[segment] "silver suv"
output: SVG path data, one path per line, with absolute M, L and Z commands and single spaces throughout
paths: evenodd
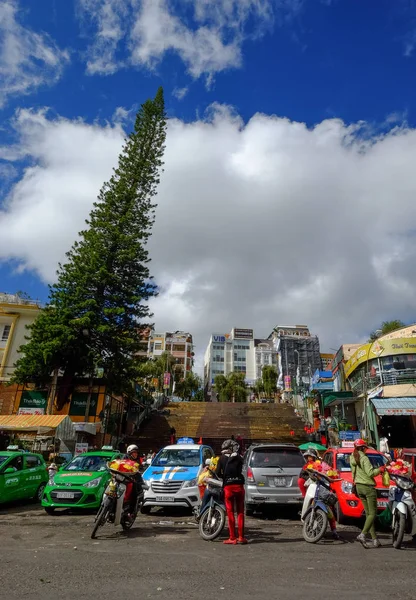
M 298 478 L 305 461 L 302 452 L 293 444 L 286 444 L 270 443 L 254 445 L 247 450 L 244 460 L 244 468 L 246 499 L 246 514 L 251 515 L 256 507 L 273 504 L 301 504 L 302 496 L 298 486 Z

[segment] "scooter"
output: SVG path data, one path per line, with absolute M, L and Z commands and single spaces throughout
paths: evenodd
M 139 473 L 131 473 L 123 472 L 110 468 L 107 462 L 107 468 L 110 472 L 112 476 L 103 495 L 102 502 L 95 519 L 93 530 L 90 537 L 94 539 L 99 528 L 104 526 L 108 522 L 116 526 L 122 525 L 123 530 L 128 530 L 133 526 L 144 498 L 144 491 L 148 487 L 143 481 Z M 137 499 L 134 507 L 130 507 L 130 503 L 125 502 L 126 491 L 129 484 L 137 486 Z
M 210 493 L 210 498 L 208 503 L 203 510 L 202 514 L 198 514 L 199 524 L 199 531 L 202 538 L 206 541 L 211 541 L 217 538 L 221 533 L 224 528 L 226 519 L 226 512 L 223 497 L 223 492 L 222 481 L 211 478 L 206 479 L 207 488 Z
M 305 485 L 307 490 L 303 503 L 301 514 L 301 519 L 303 523 L 303 536 L 306 542 L 311 543 L 316 543 L 320 541 L 326 532 L 328 524 L 328 517 L 329 509 L 335 506 L 338 500 L 336 494 L 331 491 L 331 483 L 338 480 L 331 479 L 322 473 L 311 469 L 308 473 L 309 478 Z
M 412 495 L 412 490 L 416 487 L 410 478 L 403 476 L 390 473 L 390 478 L 394 481 L 396 485 L 390 487 L 389 492 L 389 506 L 392 513 L 393 548 L 400 549 L 405 533 L 416 536 L 416 507 Z

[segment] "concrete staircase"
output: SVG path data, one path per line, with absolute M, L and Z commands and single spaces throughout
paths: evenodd
M 174 427 L 176 431 L 176 437 L 191 437 L 197 442 L 201 437 L 204 443 L 210 445 L 218 452 L 224 439 L 228 438 L 232 435 L 241 436 L 246 447 L 254 442 L 276 442 L 300 444 L 306 441 L 306 436 L 302 420 L 296 416 L 292 407 L 286 404 L 222 403 L 180 403 L 169 405 L 170 416 L 153 416 L 140 430 L 138 439 L 131 438 L 130 442 L 138 443 L 141 451 L 147 452 L 151 449 L 155 451 L 170 443 L 170 428 Z

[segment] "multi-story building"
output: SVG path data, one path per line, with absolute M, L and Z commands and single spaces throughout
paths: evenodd
M 292 390 L 294 386 L 300 384 L 309 385 L 313 375 L 316 371 L 321 369 L 321 360 L 319 339 L 316 335 L 312 335 L 306 325 L 296 325 L 292 326 L 276 326 L 267 339 L 272 341 L 275 352 L 278 354 L 278 370 L 279 374 L 278 385 L 281 389 Z
M 335 356 L 334 354 L 326 353 L 321 353 L 320 356 L 321 356 L 321 360 L 322 370 L 326 371 L 330 369 Z
M 416 323 L 383 336 L 371 343 L 361 345 L 345 363 L 344 367 L 346 386 L 354 394 L 357 422 L 363 436 L 378 444 L 380 436 L 388 438 L 391 447 L 416 447 Z
M 149 334 L 148 345 L 148 357 L 152 359 L 160 356 L 165 352 L 175 358 L 175 363 L 174 367 L 176 372 L 182 377 L 187 373 L 192 371 L 194 354 L 193 349 L 193 339 L 191 334 L 183 331 L 167 332 L 160 333 L 153 331 Z
M 255 339 L 254 342 L 255 359 L 256 371 L 256 380 L 260 379 L 262 376 L 262 371 L 264 366 L 275 366 L 277 369 L 277 355 L 274 349 L 273 342 L 268 339 Z
M 244 373 L 247 384 L 252 385 L 257 378 L 257 374 L 254 333 L 253 329 L 233 328 L 230 334 L 216 333 L 212 334 L 204 357 L 204 386 L 206 395 L 209 395 L 216 376 L 221 374 L 226 375 L 233 372 Z M 258 354 L 261 356 L 261 349 Z
M 12 294 L 0 293 L 0 414 L 11 414 L 13 408 L 16 392 L 16 386 L 5 385 L 10 381 L 13 374 L 15 364 L 19 357 L 18 349 L 28 341 L 24 338 L 28 335 L 27 326 L 32 324 L 37 317 L 41 309 L 40 304 L 33 300 L 26 299 L 17 294 Z

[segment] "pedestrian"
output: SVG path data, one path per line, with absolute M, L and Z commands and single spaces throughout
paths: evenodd
M 239 452 L 239 446 L 233 439 L 228 439 L 222 443 L 222 454 L 218 462 L 216 471 L 216 475 L 223 480 L 223 488 L 229 528 L 229 539 L 224 541 L 224 544 L 234 545 L 238 544 L 247 544 L 248 542 L 244 535 L 244 508 L 245 493 L 244 486 L 245 480 L 242 474 L 243 460 Z M 238 539 L 236 536 L 235 509 L 237 513 L 238 531 Z
M 356 539 L 367 549 L 367 544 L 366 535 L 370 533 L 372 540 L 372 545 L 376 548 L 382 546 L 376 534 L 375 527 L 375 520 L 377 512 L 377 497 L 375 477 L 385 471 L 385 466 L 374 468 L 365 452 L 368 447 L 367 443 L 363 439 L 359 439 L 354 442 L 354 450 L 350 459 L 353 481 L 356 487 L 357 495 L 362 502 L 364 507 L 366 518 L 363 530 Z
M 173 445 L 176 443 L 176 429 L 173 427 L 171 427 L 170 432 L 170 444 Z

